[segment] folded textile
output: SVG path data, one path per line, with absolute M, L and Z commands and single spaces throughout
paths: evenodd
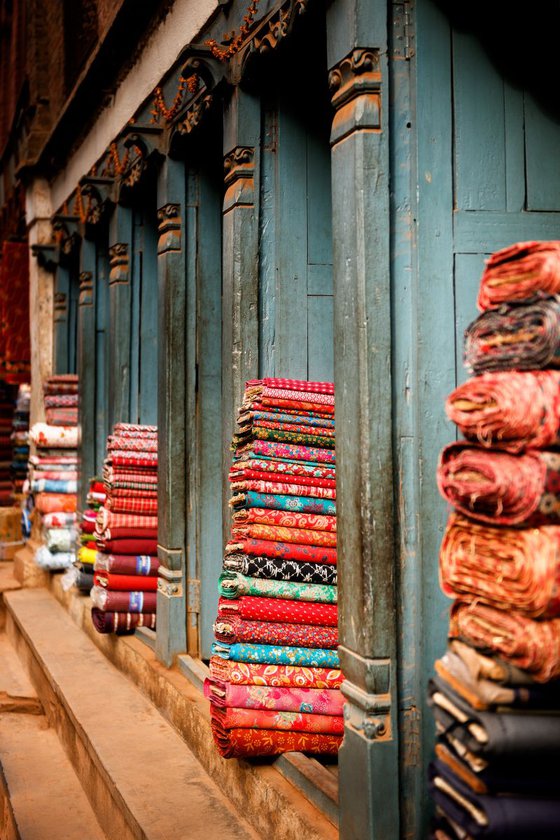
M 254 388 L 280 389 L 284 390 L 323 394 L 334 395 L 334 384 L 330 382 L 323 382 L 272 377 L 266 377 L 259 380 L 249 380 L 246 384 L 250 394 Z
M 140 498 L 130 498 L 108 497 L 105 503 L 105 509 L 117 513 L 145 514 L 150 515 L 157 514 L 158 506 L 157 497 L 153 498 L 142 497 Z
M 107 449 L 109 453 L 115 450 L 120 451 L 133 450 L 140 453 L 157 453 L 158 449 L 158 442 L 157 437 L 153 438 L 144 436 L 138 437 L 134 437 L 115 435 L 110 435 L 107 440 Z
M 82 545 L 78 552 L 78 558 L 81 563 L 92 568 L 96 562 L 98 551 L 94 548 L 90 548 Z
M 457 442 L 446 446 L 440 456 L 437 474 L 438 487 L 443 497 L 457 509 L 475 520 L 496 525 L 507 525 L 553 523 L 560 521 L 560 454 L 531 450 L 520 454 L 484 449 L 467 442 Z
M 92 622 L 96 630 L 100 633 L 114 633 L 118 635 L 133 633 L 136 627 L 146 627 L 153 630 L 156 630 L 156 613 L 141 613 L 106 612 L 94 607 L 91 610 Z
M 342 742 L 342 736 L 336 735 L 282 731 L 278 730 L 248 729 L 239 728 L 225 731 L 215 723 L 212 727 L 214 739 L 219 753 L 225 758 L 238 757 L 251 757 L 273 755 L 294 751 L 312 754 L 325 754 L 336 755 Z
M 157 468 L 158 457 L 157 452 L 136 452 L 132 450 L 114 450 L 110 452 L 110 461 L 113 466 L 136 467 L 143 467 Z
M 339 659 L 337 651 L 327 649 L 309 648 L 286 646 L 275 646 L 259 644 L 236 643 L 231 645 L 215 642 L 212 647 L 212 653 L 225 659 L 232 659 L 239 662 L 249 662 L 265 664 L 273 664 L 296 665 L 308 667 L 339 668 Z
M 263 539 L 251 539 L 242 540 L 238 543 L 232 542 L 226 546 L 226 555 L 244 553 L 242 554 L 280 558 L 286 560 L 294 560 L 304 562 L 325 563 L 336 564 L 337 560 L 336 548 L 330 547 L 307 545 L 292 543 L 287 543 Z
M 43 515 L 42 523 L 44 527 L 49 528 L 53 527 L 56 528 L 63 528 L 76 523 L 77 518 L 76 513 L 54 512 L 50 513 L 47 513 Z
M 43 545 L 36 550 L 34 557 L 36 564 L 40 567 L 51 571 L 69 568 L 73 563 L 75 559 L 75 552 L 60 552 L 52 553 L 47 547 Z
M 125 576 L 134 575 L 143 575 L 157 578 L 158 570 L 160 564 L 157 558 L 149 556 L 133 555 L 120 555 L 104 554 L 97 552 L 94 560 L 96 571 L 104 571 Z
M 44 535 L 46 547 L 53 553 L 60 552 L 70 552 L 74 550 L 75 536 L 75 528 L 47 528 Z
M 527 448 L 544 448 L 558 445 L 560 425 L 560 372 L 549 370 L 539 371 L 501 371 L 483 374 L 468 380 L 453 391 L 446 401 L 446 411 L 449 418 L 456 423 L 465 437 L 484 446 L 504 448 L 514 452 Z
M 158 492 L 157 489 L 157 485 L 147 485 L 142 489 L 111 487 L 109 496 L 110 495 L 111 499 L 121 498 L 130 499 L 157 499 Z
M 239 554 L 230 554 L 225 557 L 223 566 L 226 571 L 239 572 L 246 576 L 265 579 L 333 585 L 337 585 L 337 566 L 323 563 L 301 562 L 263 556 L 255 556 Z
M 88 593 L 92 587 L 94 582 L 93 579 L 93 573 L 87 570 L 87 567 L 83 567 L 76 569 L 76 574 L 75 585 L 81 592 Z
M 282 476 L 282 480 L 286 480 L 289 475 L 289 481 L 293 481 L 293 477 L 297 477 L 297 483 L 319 484 L 318 486 L 336 487 L 336 472 L 335 467 L 298 461 L 274 460 L 269 458 L 253 456 L 254 457 L 245 457 L 234 460 L 229 473 L 230 480 L 235 480 L 243 476 L 252 477 L 259 477 L 263 473 L 276 476 Z M 330 482 L 325 485 L 321 482 Z
M 560 677 L 560 618 L 537 620 L 525 616 L 515 611 L 505 612 L 477 602 L 469 604 L 458 601 L 451 608 L 449 636 L 453 638 L 458 638 L 480 649 L 493 652 L 517 667 L 527 671 L 539 682 L 545 682 Z
M 143 425 L 120 422 L 115 424 L 114 429 L 115 434 L 120 435 L 131 434 L 135 436 L 150 437 L 157 437 L 158 430 L 156 425 Z
M 100 508 L 97 517 L 98 524 L 102 529 L 122 527 L 133 528 L 138 530 L 149 529 L 157 529 L 158 521 L 157 516 L 120 513 L 116 513 L 109 511 L 104 508 Z
M 217 708 L 234 707 L 249 709 L 267 709 L 279 711 L 296 712 L 342 716 L 343 712 L 344 698 L 339 690 L 290 687 L 276 687 L 261 685 L 238 685 L 211 679 L 207 679 L 204 684 L 204 694 Z
M 45 408 L 55 408 L 59 407 L 74 408 L 78 408 L 78 394 L 45 394 L 44 401 Z
M 117 574 L 102 570 L 96 569 L 94 576 L 94 585 L 113 591 L 129 591 L 157 592 L 157 582 L 158 578 L 153 576 Z
M 323 530 L 315 530 L 304 528 L 287 527 L 254 522 L 245 524 L 235 523 L 231 533 L 232 539 L 234 545 L 246 539 L 260 539 L 278 542 L 289 542 L 327 547 L 336 548 L 336 533 Z
M 234 685 L 255 685 L 272 687 L 330 689 L 339 689 L 344 679 L 342 672 L 338 669 L 238 662 L 231 659 L 227 659 L 217 656 L 212 656 L 209 663 L 210 675 L 212 679 Z
M 249 621 L 242 619 L 237 616 L 218 616 L 213 629 L 217 640 L 229 644 L 241 642 L 254 643 L 269 645 L 286 645 L 296 647 L 308 647 L 334 649 L 338 646 L 338 629 L 334 627 L 288 623 Z
M 337 603 L 337 587 L 320 584 L 299 583 L 290 581 L 259 579 L 249 577 L 240 573 L 226 570 L 221 573 L 219 580 L 219 590 L 221 595 L 226 598 L 235 599 L 245 596 L 252 596 L 324 603 Z
M 95 533 L 98 538 L 102 538 L 106 540 L 135 539 L 150 540 L 157 540 L 157 528 L 147 528 L 143 529 L 123 527 L 110 527 L 100 530 L 96 526 Z
M 481 525 L 458 515 L 452 515 L 449 520 L 440 551 L 440 583 L 445 595 L 467 601 L 475 600 L 505 610 L 513 609 L 535 618 L 550 618 L 560 615 L 560 526 L 543 526 L 539 528 L 517 529 Z
M 310 530 L 336 532 L 337 521 L 335 516 L 304 513 L 255 507 L 244 510 L 238 510 L 233 513 L 234 527 L 243 526 L 250 523 L 279 526 L 295 529 L 306 529 Z
M 475 320 L 465 331 L 465 348 L 464 357 L 467 368 L 478 374 L 487 371 L 512 370 L 533 370 L 560 366 L 560 302 L 557 298 L 518 305 L 503 306 L 498 310 L 486 312 Z
M 334 451 L 335 443 L 334 437 L 321 436 L 300 431 L 293 431 L 285 428 L 281 429 L 264 427 L 265 426 L 252 426 L 247 433 L 234 435 L 233 442 L 234 446 L 250 445 L 251 441 L 272 441 L 310 447 L 323 447 Z
M 37 447 L 74 448 L 78 448 L 78 428 L 74 426 L 50 426 L 45 423 L 35 423 L 30 430 L 30 439 Z
M 156 592 L 132 591 L 113 591 L 102 588 L 95 584 L 90 593 L 93 605 L 104 611 L 110 612 L 155 613 L 156 609 L 157 596 Z M 148 578 L 141 578 L 142 582 L 148 580 Z
M 301 462 L 309 464 L 335 464 L 335 455 L 334 450 L 301 445 L 262 440 L 256 440 L 249 445 L 238 450 L 241 461 L 250 460 L 254 458 L 267 457 L 282 460 Z M 279 464 L 275 462 L 276 471 Z
M 339 735 L 344 735 L 344 724 L 342 716 L 293 712 L 264 709 L 265 710 L 255 709 L 220 707 L 213 706 L 211 710 L 212 719 L 223 729 L 246 728 L 281 730 L 297 732 L 310 732 Z
M 120 539 L 99 539 L 98 544 L 99 550 L 109 554 L 123 555 L 127 554 L 132 555 L 147 555 L 157 557 L 157 539 L 124 538 Z
M 233 493 L 242 493 L 248 491 L 252 491 L 257 494 L 268 494 L 332 500 L 336 499 L 336 490 L 334 487 L 312 486 L 305 484 L 293 484 L 282 481 L 272 481 L 266 480 L 266 473 L 259 473 L 258 476 L 265 476 L 265 481 L 261 478 L 257 479 L 245 478 L 239 481 L 231 481 L 231 488 Z M 300 477 L 296 478 L 299 482 Z M 271 473 L 271 477 L 275 475 Z
M 272 621 L 322 625 L 336 627 L 338 622 L 337 604 L 332 603 L 297 601 L 278 598 L 247 596 L 243 596 L 235 599 L 219 598 L 218 611 L 219 616 L 228 615 L 238 615 L 247 620 Z
M 70 426 L 77 425 L 78 421 L 78 409 L 74 408 L 46 408 L 45 415 L 47 424 L 51 426 Z
M 560 293 L 560 241 L 528 241 L 516 243 L 493 253 L 486 261 L 486 266 L 481 278 L 477 303 L 479 310 L 486 310 L 514 300 L 523 300 Z
M 32 493 L 40 493 L 44 492 L 49 493 L 64 493 L 77 494 L 77 480 L 58 480 L 38 479 L 30 482 Z
M 242 508 L 272 509 L 277 510 L 335 516 L 336 512 L 336 504 L 333 500 L 313 498 L 306 496 L 271 494 L 248 491 L 247 492 L 234 494 L 230 504 L 236 511 Z
M 326 431 L 321 433 L 323 434 L 328 430 L 334 435 L 335 421 L 333 417 L 320 417 L 315 415 L 302 413 L 302 414 L 283 412 L 265 411 L 253 410 L 252 408 L 239 413 L 238 421 L 240 427 L 252 424 L 286 424 L 289 426 L 306 427 L 308 431 L 314 428 L 319 428 Z
M 558 837 L 558 826 L 560 822 L 560 801 L 540 798 L 492 796 L 476 794 L 456 777 L 442 771 L 441 764 L 437 768 L 433 763 L 430 767 L 430 790 L 435 802 L 453 822 L 459 826 L 463 837 L 474 838 L 487 838 L 493 840 L 551 840 Z
M 41 513 L 75 513 L 77 506 L 77 497 L 73 494 L 38 493 L 35 499 L 35 509 Z

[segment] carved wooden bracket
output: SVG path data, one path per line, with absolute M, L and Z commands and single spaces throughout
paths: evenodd
M 31 244 L 31 253 L 37 260 L 39 266 L 50 273 L 54 273 L 57 267 L 56 252 L 56 245 L 53 243 L 49 244 Z
M 129 125 L 122 137 L 124 146 L 128 153 L 127 164 L 120 176 L 119 187 L 119 201 L 129 191 L 133 191 L 143 180 L 148 173 L 153 170 L 161 155 L 160 144 L 160 139 L 163 129 L 158 126 L 145 126 Z
M 331 91 L 332 103 L 336 111 L 333 121 L 331 135 L 331 144 L 335 144 L 355 131 L 381 131 L 381 80 L 379 49 L 355 49 L 329 72 L 329 86 Z
M 93 273 L 88 271 L 84 271 L 79 274 L 79 307 L 93 306 Z
M 224 198 L 223 209 L 225 213 L 234 206 L 252 206 L 254 202 L 254 179 L 255 151 L 254 147 L 238 146 L 225 156 L 224 163 L 224 178 L 226 190 Z
M 72 257 L 76 255 L 79 249 L 82 237 L 80 230 L 80 220 L 77 216 L 61 214 L 55 214 L 52 219 L 52 227 L 58 247 L 59 256 L 58 263 L 67 261 Z
M 109 285 L 120 283 L 129 283 L 129 247 L 127 243 L 117 243 L 109 248 L 109 263 L 110 267 L 109 280 Z
M 83 197 L 88 199 L 88 203 L 85 220 L 86 224 L 95 227 L 108 217 L 114 202 L 113 197 L 114 182 L 113 178 L 86 176 L 80 180 L 80 185 Z
M 65 293 L 61 292 L 55 292 L 53 300 L 53 316 L 54 322 L 61 322 L 66 320 L 67 316 L 67 297 Z
M 181 250 L 181 226 L 180 205 L 176 204 L 168 203 L 157 211 L 158 223 L 158 255 L 173 251 L 177 252 Z
M 225 70 L 222 64 L 213 58 L 209 49 L 199 46 L 190 46 L 180 74 L 185 79 L 195 76 L 198 82 L 196 90 L 186 101 L 173 122 L 173 127 L 169 146 L 174 147 L 180 146 L 182 141 L 197 129 L 211 109 L 214 102 L 217 89 L 225 79 Z

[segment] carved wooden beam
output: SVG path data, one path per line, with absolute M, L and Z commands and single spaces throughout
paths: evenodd
M 95 228 L 108 218 L 114 203 L 114 179 L 105 177 L 84 176 L 80 181 L 80 185 L 83 197 L 89 202 L 85 210 L 86 214 L 85 224 Z
M 127 195 L 141 185 L 148 176 L 155 171 L 156 166 L 162 155 L 161 148 L 161 136 L 164 128 L 157 126 L 147 126 L 129 125 L 121 136 L 124 148 L 128 151 L 127 164 L 120 176 L 118 189 L 119 195 L 119 201 L 126 199 Z
M 128 284 L 130 278 L 129 255 L 129 247 L 128 243 L 121 242 L 115 244 L 109 248 L 109 264 L 110 268 L 109 277 L 109 285 L 120 284 Z
M 31 253 L 37 260 L 39 266 L 49 273 L 55 273 L 57 266 L 57 260 L 56 258 L 57 248 L 55 244 L 39 244 L 35 243 L 31 245 Z
M 78 253 L 82 237 L 81 230 L 81 222 L 78 216 L 57 213 L 52 218 L 52 226 L 58 245 L 59 258 L 58 261 L 66 261 L 73 257 Z
M 82 271 L 79 275 L 79 307 L 92 306 L 93 304 L 93 275 L 91 271 Z

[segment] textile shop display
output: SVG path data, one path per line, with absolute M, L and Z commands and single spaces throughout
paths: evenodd
M 96 511 L 92 510 L 83 525 L 84 535 L 83 560 L 91 560 L 92 585 L 90 592 L 92 604 L 92 623 L 99 633 L 131 634 L 138 627 L 156 628 L 156 610 L 158 571 L 157 546 L 157 427 L 118 423 L 108 438 L 102 485 L 96 484 L 91 488 L 100 503 Z
M 34 529 L 42 544 L 35 554 L 35 562 L 43 568 L 53 571 L 71 568 L 76 558 L 77 522 L 78 448 L 78 429 L 77 416 L 65 425 L 54 425 L 50 423 L 35 423 L 28 434 L 36 453 L 30 457 L 28 477 L 26 488 L 29 494 L 28 505 L 32 511 Z M 78 400 L 78 378 L 73 374 L 51 376 L 43 386 L 45 406 L 49 400 L 71 398 Z
M 204 691 L 210 702 L 212 731 L 219 752 L 226 757 L 269 756 L 292 750 L 316 754 L 337 754 L 343 735 L 343 703 L 338 655 L 336 547 L 336 484 L 334 394 L 333 384 L 274 379 L 248 381 L 233 441 L 234 457 L 230 472 L 232 527 L 219 582 L 220 595 L 209 678 Z
M 90 480 L 85 509 L 80 512 L 79 533 L 79 545 L 71 581 L 81 593 L 89 593 L 94 584 L 94 565 L 97 553 L 97 545 L 96 522 L 98 513 L 106 499 L 106 493 L 103 481 L 95 477 Z
M 29 426 L 30 404 L 30 386 L 26 384 L 21 384 L 18 389 L 12 423 L 11 441 L 12 445 L 12 461 L 10 470 L 13 488 L 13 495 L 14 501 L 22 501 L 24 484 L 27 476 L 29 456 Z
M 9 506 L 13 504 L 12 461 L 13 456 L 12 449 L 12 437 L 15 408 L 16 404 L 17 386 L 0 380 L 0 506 Z
M 14 385 L 30 381 L 31 368 L 30 321 L 29 300 L 30 296 L 29 279 L 29 247 L 28 242 L 3 241 L 0 263 L 0 379 Z
M 429 684 L 429 702 L 435 718 L 437 741 L 429 773 L 430 791 L 436 807 L 431 836 L 440 840 L 479 838 L 558 838 L 560 827 L 560 617 L 560 456 L 558 449 L 560 418 L 560 337 L 560 300 L 552 296 L 560 292 L 560 242 L 518 244 L 495 254 L 488 261 L 481 281 L 478 303 L 484 313 L 466 330 L 465 362 L 478 375 L 456 388 L 446 402 L 447 413 L 467 439 L 445 446 L 438 465 L 437 482 L 443 496 L 453 507 L 440 550 L 439 567 L 442 590 L 452 599 L 447 650 L 435 664 L 435 675 Z

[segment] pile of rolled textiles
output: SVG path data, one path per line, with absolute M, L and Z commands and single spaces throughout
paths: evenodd
M 80 592 L 89 593 L 94 584 L 94 564 L 96 559 L 98 536 L 96 532 L 96 525 L 98 513 L 106 499 L 106 491 L 102 480 L 93 477 L 90 481 L 86 502 L 86 508 L 80 513 L 79 532 L 79 546 L 73 578 L 73 582 Z
M 11 436 L 12 452 L 11 475 L 14 500 L 21 498 L 28 468 L 29 452 L 29 425 L 30 403 L 30 385 L 21 383 L 18 390 L 12 422 L 12 431 Z
M 0 506 L 10 506 L 13 502 L 13 488 L 11 471 L 12 455 L 12 443 L 11 439 L 17 386 L 0 380 Z
M 157 427 L 118 423 L 107 441 L 107 454 L 104 466 L 103 479 L 106 498 L 97 515 L 95 533 L 94 585 L 91 590 L 93 625 L 99 633 L 130 634 L 140 625 L 155 630 L 158 570 L 157 547 Z
M 34 533 L 39 529 L 42 544 L 35 554 L 35 560 L 38 565 L 49 570 L 69 569 L 75 559 L 78 459 L 78 430 L 76 419 L 71 423 L 56 426 L 51 423 L 35 423 L 30 431 L 30 441 L 35 447 L 35 453 L 29 458 L 28 489 L 32 501 Z M 44 385 L 45 399 L 47 414 L 51 403 L 64 402 L 68 399 L 77 400 L 78 390 L 78 378 L 72 374 L 51 376 Z
M 436 675 L 430 683 L 430 701 L 436 720 L 436 757 L 430 768 L 430 784 L 436 807 L 434 838 L 558 838 L 560 830 L 560 603 L 560 455 L 558 451 L 560 422 L 560 371 L 553 370 L 560 365 L 560 312 L 558 300 L 549 296 L 560 292 L 560 242 L 522 243 L 492 255 L 483 273 L 478 302 L 483 313 L 466 331 L 466 363 L 478 375 L 456 388 L 447 400 L 446 411 L 467 439 L 444 448 L 438 468 L 438 483 L 441 493 L 453 506 L 440 551 L 440 578 L 443 591 L 454 600 L 451 610 L 448 651 L 435 664 Z
M 339 669 L 337 615 L 336 515 L 334 386 L 330 384 L 267 378 L 247 383 L 233 444 L 234 458 L 229 477 L 232 493 L 233 524 L 219 583 L 220 594 L 209 680 L 205 684 L 205 692 L 211 703 L 211 724 L 217 748 L 224 757 L 267 756 L 293 750 L 317 754 L 337 754 L 343 735 L 343 700 L 340 688 L 343 678 Z

